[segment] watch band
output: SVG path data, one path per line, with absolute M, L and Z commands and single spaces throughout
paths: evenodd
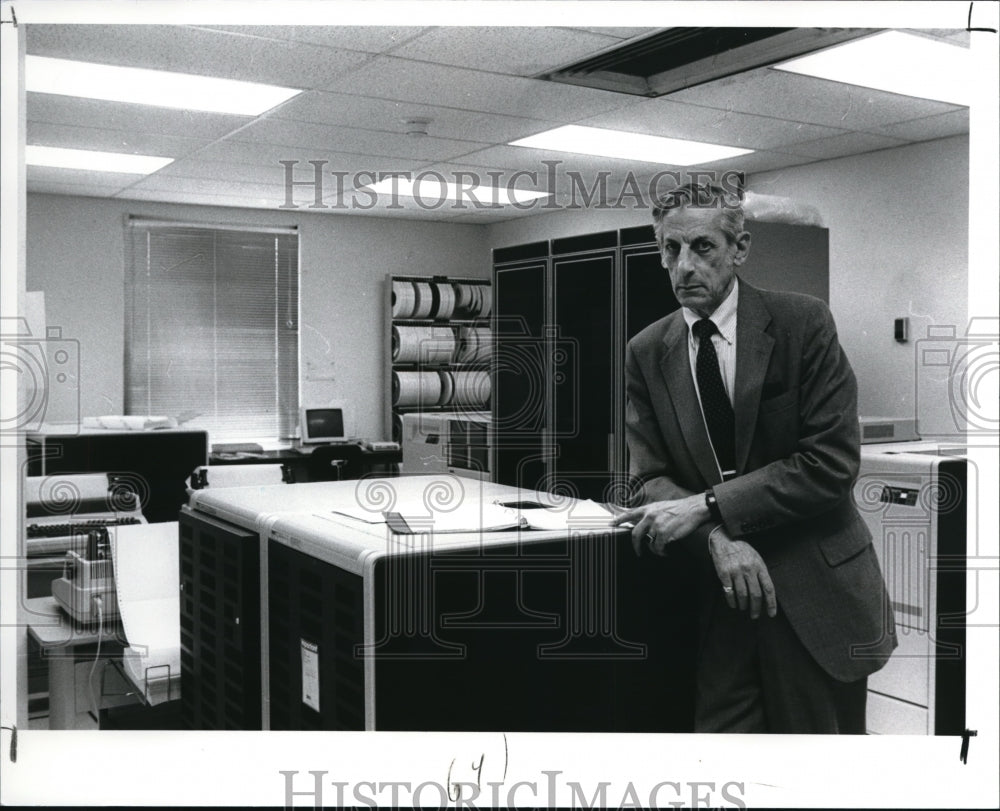
M 713 489 L 710 488 L 705 491 L 705 503 L 713 520 L 720 523 L 724 523 Z

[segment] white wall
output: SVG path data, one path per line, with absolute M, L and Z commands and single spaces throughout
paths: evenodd
M 750 185 L 758 193 L 786 196 L 818 207 L 830 232 L 830 302 L 843 344 L 859 378 L 859 412 L 866 416 L 916 416 L 924 436 L 948 431 L 953 419 L 943 387 L 929 381 L 927 367 L 918 370 L 919 339 L 926 337 L 928 325 L 954 325 L 960 335 L 965 331 L 969 314 L 968 292 L 968 137 L 961 136 L 756 175 Z M 905 345 L 893 341 L 893 318 L 910 317 L 911 341 Z
M 929 381 L 926 366 L 917 377 L 918 339 L 926 336 L 928 325 L 955 325 L 961 335 L 968 320 L 968 136 L 959 136 L 749 176 L 747 187 L 756 193 L 783 196 L 817 207 L 830 231 L 830 301 L 842 341 L 859 378 L 859 413 L 871 416 L 916 416 L 925 434 L 947 432 L 952 422 L 950 406 L 939 382 Z M 489 226 L 488 242 L 497 247 L 650 223 L 649 210 L 629 211 L 563 211 Z M 910 317 L 911 342 L 898 345 L 893 338 L 893 318 Z
M 489 242 L 492 247 L 499 248 L 531 243 L 545 240 L 652 224 L 650 210 L 644 207 L 635 209 L 630 208 L 593 210 L 569 209 L 544 213 L 534 216 L 511 220 L 489 226 Z
M 44 290 L 48 325 L 61 327 L 64 337 L 80 341 L 80 408 L 82 416 L 123 413 L 123 383 L 125 215 L 138 215 L 196 222 L 299 226 L 301 266 L 301 394 L 311 404 L 340 398 L 353 405 L 357 435 L 382 439 L 387 342 L 384 327 L 385 276 L 392 274 L 467 276 L 485 278 L 490 274 L 490 254 L 483 226 L 330 214 L 190 206 L 121 200 L 30 194 L 27 198 L 27 290 Z M 56 422 L 74 419 L 66 407 L 58 407 L 45 418 Z

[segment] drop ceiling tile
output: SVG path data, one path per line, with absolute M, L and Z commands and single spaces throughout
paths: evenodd
M 503 143 L 543 131 L 558 125 L 554 122 L 515 116 L 462 110 L 430 104 L 419 104 L 320 91 L 309 91 L 289 101 L 269 115 L 268 119 L 286 119 L 306 122 L 359 127 L 397 133 L 406 131 L 405 120 L 416 118 L 429 118 L 428 133 L 435 137 L 494 144 Z
M 54 185 L 106 187 L 124 188 L 140 179 L 142 175 L 98 171 L 67 169 L 29 165 L 26 168 L 26 181 L 29 186 L 36 183 Z
M 122 184 L 73 183 L 29 179 L 26 184 L 27 193 L 43 194 L 72 195 L 94 197 L 110 197 L 125 188 Z
M 448 218 L 448 222 L 459 224 L 480 225 L 488 225 L 534 216 L 539 212 L 532 211 L 520 211 L 507 207 L 496 211 L 483 211 L 460 214 Z
M 297 161 L 292 170 L 307 180 L 313 177 L 315 170 L 310 161 L 326 161 L 325 165 L 321 165 L 321 172 L 333 183 L 333 172 L 391 171 L 406 171 L 427 162 L 401 158 L 373 157 L 362 154 L 339 153 L 328 149 L 322 149 L 229 141 L 221 141 L 212 144 L 197 153 L 197 161 L 242 164 L 266 168 L 283 167 L 282 161 Z
M 508 221 L 519 217 L 532 216 L 531 212 L 520 215 L 507 213 L 491 214 L 479 214 L 461 215 L 447 219 L 447 222 L 458 224 L 481 225 L 491 225 Z
M 812 157 L 767 151 L 759 151 L 750 155 L 737 157 L 715 162 L 709 165 L 698 167 L 689 167 L 663 171 L 657 174 L 638 175 L 637 180 L 651 199 L 668 191 L 676 185 L 690 181 L 695 177 L 692 173 L 698 172 L 697 177 L 704 178 L 706 172 L 712 172 L 718 181 L 729 172 L 741 173 L 748 178 L 756 174 L 816 162 Z
M 277 119 L 263 119 L 250 124 L 228 140 L 232 141 L 292 146 L 307 149 L 377 155 L 392 158 L 407 158 L 425 160 L 448 159 L 481 148 L 480 143 L 431 137 L 417 137 L 404 134 L 349 127 L 309 124 Z
M 338 51 L 304 43 L 260 38 L 181 26 L 152 26 L 130 25 L 103 26 L 75 25 L 32 25 L 27 28 L 27 53 L 90 62 L 175 71 L 306 89 L 321 86 L 372 58 L 369 54 L 344 50 Z
M 819 140 L 800 144 L 790 145 L 785 149 L 789 153 L 810 157 L 816 159 L 831 159 L 844 156 L 864 153 L 903 145 L 908 142 L 901 139 L 859 132 Z
M 275 195 L 263 195 L 255 197 L 241 195 L 211 194 L 193 193 L 189 191 L 177 192 L 158 190 L 127 189 L 114 196 L 118 199 L 179 203 L 195 205 L 279 210 L 283 201 L 282 197 Z
M 464 164 L 435 164 L 421 169 L 414 173 L 415 178 L 426 174 L 430 177 L 442 176 L 445 180 L 470 189 L 495 186 L 504 189 L 515 189 L 546 192 L 550 196 L 521 204 L 537 213 L 563 205 L 577 205 L 589 200 L 591 204 L 615 204 L 623 195 L 623 189 L 628 186 L 625 197 L 637 191 L 645 195 L 647 175 L 635 171 L 640 164 L 632 164 L 624 171 L 610 171 L 605 167 L 590 169 L 579 166 L 570 169 L 560 166 L 555 173 L 541 172 L 533 179 L 516 170 L 491 170 Z M 466 201 L 470 210 L 477 210 L 474 202 Z M 485 207 L 481 210 L 497 210 L 494 206 Z M 648 165 L 642 164 L 643 170 L 648 169 Z M 515 205 L 502 208 L 517 208 Z
M 640 101 L 618 110 L 580 121 L 582 125 L 671 137 L 752 149 L 777 149 L 789 144 L 842 134 L 845 130 L 732 111 L 696 106 L 660 98 Z
M 418 163 L 393 159 L 375 166 L 372 160 L 363 156 L 327 153 L 291 154 L 287 151 L 270 153 L 262 152 L 260 146 L 236 145 L 254 150 L 235 156 L 244 162 L 228 163 L 218 160 L 188 159 L 176 162 L 157 173 L 157 177 L 167 177 L 181 181 L 188 179 L 227 182 L 270 184 L 282 188 L 283 198 L 288 204 L 305 210 L 314 205 L 317 198 L 335 197 L 339 191 L 374 182 L 379 171 L 404 172 L 415 170 Z M 278 160 L 298 161 L 290 169 L 292 175 L 287 175 L 285 167 Z M 308 160 L 327 161 L 320 165 L 318 179 L 315 167 Z
M 395 49 L 392 56 L 518 76 L 532 76 L 545 71 L 559 68 L 620 44 L 619 38 L 572 29 L 544 27 L 464 26 L 436 28 Z
M 815 158 L 807 156 L 773 151 L 758 151 L 748 155 L 731 158 L 713 163 L 706 169 L 717 172 L 736 171 L 750 174 L 768 171 L 815 162 Z
M 196 26 L 202 28 L 235 34 L 309 44 L 336 49 L 344 49 L 372 53 L 381 53 L 392 49 L 429 29 L 421 27 L 355 26 Z
M 558 151 L 503 145 L 484 149 L 462 156 L 460 163 L 491 168 L 532 171 L 543 177 L 553 173 L 559 174 L 571 171 L 594 173 L 603 171 L 612 175 L 639 174 L 651 174 L 660 169 L 679 168 L 671 165 L 571 153 Z
M 484 209 L 466 198 L 459 200 L 442 199 L 432 186 L 417 199 L 398 192 L 394 195 L 392 191 L 376 192 L 361 187 L 372 184 L 372 178 L 358 178 L 356 183 L 339 191 L 331 190 L 322 201 L 329 206 L 331 211 L 338 211 L 342 213 L 359 213 L 367 215 L 382 213 L 386 216 L 397 216 L 401 214 L 426 215 L 436 218 L 447 218 Z M 410 177 L 419 179 L 426 176 L 430 180 L 440 180 L 442 175 L 446 182 L 454 182 L 454 178 L 450 171 L 442 167 L 438 174 L 426 174 L 421 170 L 410 173 Z
M 261 166 L 252 164 L 205 161 L 195 158 L 187 158 L 176 161 L 156 173 L 160 176 L 194 178 L 219 181 L 283 183 L 286 175 L 285 167 L 279 164 Z M 314 178 L 314 167 L 304 162 L 298 175 L 293 167 L 292 180 L 304 177 L 310 179 Z
M 606 91 L 547 82 L 384 56 L 379 56 L 349 75 L 328 83 L 322 89 L 343 93 L 488 112 L 569 123 L 584 117 L 596 115 L 632 103 L 632 97 Z
M 212 141 L 174 136 L 87 127 L 35 122 L 26 122 L 26 143 L 36 145 L 165 157 L 182 157 L 208 145 Z
M 930 140 L 969 133 L 970 121 L 968 108 L 963 108 L 955 111 L 936 116 L 883 126 L 872 131 L 878 134 L 915 142 Z
M 169 109 L 139 104 L 120 103 L 41 93 L 28 93 L 26 97 L 25 114 L 27 121 L 101 128 L 126 132 L 148 133 L 214 140 L 246 124 L 251 117 L 243 116 Z
M 332 195 L 324 200 L 328 207 L 325 213 L 373 217 L 389 217 L 441 221 L 450 219 L 464 210 L 453 208 L 453 201 L 444 201 L 439 203 L 435 200 L 420 201 L 401 195 L 375 194 L 365 191 L 346 191 L 343 195 Z
M 670 94 L 668 100 L 745 113 L 762 114 L 787 121 L 808 123 L 847 130 L 867 130 L 884 125 L 957 110 L 955 105 L 915 98 L 771 69 L 762 68 Z
M 285 200 L 285 194 L 283 182 L 261 183 L 253 183 L 223 180 L 204 179 L 161 175 L 157 173 L 137 181 L 130 186 L 130 191 L 159 191 L 197 195 L 207 194 L 242 198 L 252 200 L 264 198 Z

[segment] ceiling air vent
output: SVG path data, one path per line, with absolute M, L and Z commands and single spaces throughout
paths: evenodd
M 554 71 L 546 72 L 536 78 L 637 95 L 656 97 L 751 69 L 765 66 L 874 32 L 870 29 L 778 28 L 723 28 L 677 27 L 664 30 Z

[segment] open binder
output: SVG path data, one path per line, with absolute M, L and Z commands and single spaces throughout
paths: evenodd
M 497 501 L 462 504 L 452 509 L 430 512 L 401 510 L 384 512 L 385 521 L 390 530 L 396 534 L 487 532 L 521 529 L 528 530 L 566 530 L 610 526 L 614 513 L 603 505 L 588 500 L 562 504 L 556 503 L 549 505 L 533 502 L 517 502 L 510 504 Z

